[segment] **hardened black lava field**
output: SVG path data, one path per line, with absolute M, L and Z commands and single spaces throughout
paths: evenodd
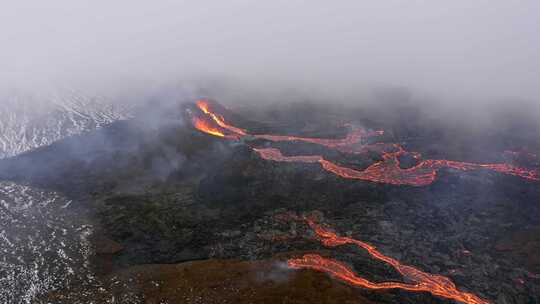
M 63 303 L 113 303 L 111 299 L 127 303 L 272 303 L 286 297 L 293 303 L 516 303 L 534 303 L 539 300 L 540 264 L 535 253 L 540 250 L 539 161 L 534 154 L 537 142 L 511 143 L 513 128 L 464 136 L 460 130 L 432 122 L 428 130 L 421 111 L 412 104 L 400 110 L 411 118 L 388 124 L 384 113 L 392 108 L 341 108 L 305 103 L 286 106 L 256 107 L 229 110 L 212 100 L 201 99 L 192 102 L 176 103 L 154 113 L 157 123 L 148 124 L 148 117 L 119 121 L 1 161 L 5 201 L 4 221 L 34 218 L 30 210 L 16 212 L 15 188 L 30 196 L 46 196 L 49 202 L 33 225 L 5 230 L 23 234 L 24 229 L 53 230 L 49 242 L 57 244 L 56 254 L 46 254 L 51 248 L 32 247 L 40 253 L 40 265 L 57 265 L 61 268 L 39 266 L 34 276 L 18 277 L 13 271 L 18 262 L 11 260 L 8 239 L 4 245 L 4 263 L 11 263 L 12 274 L 7 281 L 12 287 L 33 286 L 35 292 L 23 294 L 29 301 Z M 69 274 L 55 283 L 55 270 Z M 31 264 L 35 257 L 21 257 Z

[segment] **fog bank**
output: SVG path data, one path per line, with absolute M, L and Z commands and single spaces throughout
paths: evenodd
M 76 1 L 58 0 L 49 2 L 19 1 L 5 4 L 0 14 L 0 87 L 33 89 L 56 84 L 80 86 L 87 90 L 140 90 L 189 81 L 203 86 L 224 79 L 235 86 L 245 86 L 260 92 L 293 90 L 352 98 L 375 87 L 386 86 L 407 87 L 449 103 L 522 99 L 538 102 L 540 95 L 540 37 L 537 33 L 540 5 L 538 1 L 413 1 L 341 1 L 337 3 L 317 0 L 256 2 L 235 0 L 226 2 L 194 1 L 161 1 L 154 3 L 143 1 Z

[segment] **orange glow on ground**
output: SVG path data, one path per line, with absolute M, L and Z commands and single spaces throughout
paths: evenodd
M 210 110 L 210 105 L 208 101 L 208 100 L 201 99 L 196 102 L 197 107 L 206 114 L 210 116 L 215 123 L 222 128 L 223 128 L 239 136 L 242 136 L 247 135 L 246 131 L 242 129 L 232 126 L 226 123 L 222 115 L 215 113 Z
M 399 157 L 407 152 L 399 144 L 378 144 L 371 147 L 382 148 L 381 155 L 383 160 L 372 164 L 364 170 L 358 170 L 342 166 L 336 163 L 326 160 L 321 155 L 299 156 L 285 156 L 276 148 L 254 149 L 262 158 L 274 161 L 287 162 L 320 163 L 322 168 L 341 177 L 395 185 L 425 186 L 434 182 L 440 169 L 446 167 L 464 171 L 479 170 L 484 169 L 511 175 L 534 181 L 540 181 L 540 174 L 536 171 L 505 164 L 480 164 L 447 160 L 435 160 L 431 159 L 419 160 L 420 156 L 417 152 L 411 154 L 419 161 L 416 166 L 406 169 L 400 168 Z M 221 114 L 214 113 L 208 100 L 201 99 L 196 102 L 197 107 L 212 121 L 200 121 L 203 119 L 195 119 L 194 124 L 195 128 L 212 135 L 237 139 L 246 136 L 252 136 L 256 138 L 277 142 L 282 141 L 299 141 L 317 144 L 348 153 L 358 153 L 367 147 L 361 145 L 357 146 L 364 138 L 382 135 L 384 131 L 367 131 L 363 129 L 353 129 L 344 139 L 326 139 L 266 134 L 250 135 L 246 130 L 227 124 Z M 383 151 L 389 147 L 391 151 Z M 214 122 L 218 126 L 211 126 Z M 226 135 L 225 131 L 231 134 Z
M 289 141 L 297 141 L 317 144 L 346 153 L 360 153 L 369 149 L 381 155 L 382 160 L 374 163 L 362 170 L 346 167 L 325 159 L 320 155 L 286 156 L 277 148 L 251 148 L 263 159 L 280 162 L 317 163 L 325 170 L 344 178 L 396 185 L 427 186 L 436 180 L 438 171 L 442 168 L 450 168 L 463 171 L 480 170 L 488 170 L 511 175 L 534 181 L 540 181 L 540 172 L 503 163 L 491 164 L 483 164 L 446 160 L 422 159 L 419 153 L 406 151 L 403 147 L 397 144 L 380 143 L 367 146 L 361 142 L 364 138 L 382 135 L 383 131 L 368 131 L 361 129 L 353 129 L 344 139 L 328 139 L 265 134 L 255 135 L 249 134 L 246 130 L 227 124 L 222 115 L 215 113 L 207 100 L 198 100 L 197 107 L 206 115 L 206 119 L 192 120 L 195 128 L 209 134 L 221 137 L 239 139 L 247 136 L 274 142 Z M 403 276 L 414 283 L 390 282 L 373 282 L 358 276 L 344 263 L 314 254 L 307 254 L 300 258 L 288 260 L 288 265 L 292 268 L 307 268 L 325 272 L 351 285 L 371 289 L 400 289 L 417 292 L 428 292 L 433 295 L 469 304 L 487 304 L 487 301 L 471 293 L 458 290 L 455 284 L 447 277 L 427 273 L 411 266 L 404 265 L 397 260 L 383 254 L 373 246 L 361 241 L 346 237 L 342 237 L 308 220 L 309 224 L 324 245 L 330 247 L 351 244 L 365 250 L 374 258 L 390 265 Z M 400 156 L 408 153 L 417 160 L 416 166 L 405 169 L 400 167 Z
M 344 152 L 353 153 L 354 149 L 353 145 L 360 144 L 362 139 L 383 134 L 383 131 L 367 131 L 361 128 L 357 128 L 352 130 L 345 138 L 341 139 L 323 139 L 317 138 L 297 137 L 293 136 L 273 135 L 269 135 L 265 134 L 261 135 L 253 135 L 257 138 L 264 139 L 271 141 L 277 142 L 284 141 L 298 141 L 312 143 L 324 146 L 338 150 Z
M 221 137 L 225 137 L 225 135 L 217 128 L 206 121 L 206 120 L 198 118 L 194 118 L 193 117 L 192 122 L 195 128 L 205 133 L 216 136 Z
M 349 267 L 342 263 L 333 259 L 326 258 L 316 254 L 307 254 L 300 258 L 292 259 L 288 260 L 289 267 L 299 269 L 305 268 L 325 272 L 351 285 L 369 289 L 401 289 L 416 292 L 428 292 L 436 296 L 442 297 L 469 304 L 488 304 L 489 302 L 471 293 L 465 292 L 458 290 L 456 286 L 449 278 L 424 272 L 414 267 L 401 264 L 399 261 L 385 255 L 379 251 L 373 246 L 361 241 L 347 237 L 342 237 L 330 231 L 323 228 L 312 221 L 308 219 L 308 223 L 325 246 L 332 247 L 348 244 L 354 245 L 365 250 L 374 258 L 389 264 L 406 278 L 413 282 L 413 284 L 398 282 L 372 282 L 355 274 Z
M 317 162 L 321 164 L 322 168 L 343 178 L 363 180 L 380 183 L 398 185 L 425 186 L 433 183 L 436 179 L 438 170 L 445 167 L 466 171 L 485 169 L 516 176 L 535 181 L 539 181 L 540 177 L 536 171 L 526 169 L 512 166 L 507 164 L 480 164 L 442 160 L 422 160 L 416 166 L 406 169 L 400 168 L 398 156 L 406 152 L 400 147 L 398 152 L 382 152 L 383 160 L 373 164 L 364 170 L 358 170 L 342 166 L 330 161 L 326 160 L 320 155 L 300 156 L 284 156 L 280 150 L 273 148 L 253 149 L 264 159 L 281 162 L 292 162 L 313 163 Z

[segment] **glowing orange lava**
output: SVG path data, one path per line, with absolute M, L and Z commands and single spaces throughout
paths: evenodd
M 209 134 L 220 137 L 225 137 L 225 134 L 220 130 L 206 121 L 206 120 L 199 118 L 195 117 L 191 119 L 194 126 L 194 127 L 201 131 L 206 133 Z
M 398 157 L 405 152 L 402 148 L 396 145 L 399 149 L 398 152 L 386 152 L 382 154 L 383 160 L 373 164 L 364 170 L 357 170 L 339 165 L 330 161 L 326 160 L 320 155 L 300 156 L 284 156 L 279 150 L 274 148 L 254 149 L 263 159 L 282 162 L 295 162 L 312 163 L 319 162 L 324 169 L 341 177 L 349 179 L 356 179 L 388 184 L 398 185 L 425 186 L 434 182 L 436 178 L 438 170 L 444 167 L 465 171 L 481 169 L 487 169 L 536 181 L 540 180 L 538 172 L 505 164 L 480 164 L 442 160 L 424 160 L 419 162 L 416 166 L 406 169 L 401 168 Z
M 327 273 L 351 285 L 371 289 L 400 289 L 418 292 L 428 292 L 436 296 L 452 299 L 463 303 L 472 304 L 487 304 L 489 302 L 471 293 L 460 291 L 452 281 L 446 277 L 427 273 L 411 266 L 404 265 L 392 258 L 385 255 L 379 251 L 373 246 L 361 241 L 347 237 L 343 237 L 323 228 L 312 221 L 308 219 L 308 225 L 314 230 L 321 241 L 326 246 L 333 247 L 348 244 L 354 245 L 365 250 L 374 258 L 389 264 L 406 278 L 415 283 L 414 284 L 395 282 L 373 282 L 358 276 L 346 265 L 338 261 L 320 256 L 316 254 L 307 254 L 300 258 L 292 259 L 288 260 L 289 267 L 298 269 L 303 268 L 313 269 Z
M 299 156 L 284 156 L 279 150 L 274 148 L 254 149 L 262 158 L 274 161 L 287 162 L 320 163 L 322 168 L 341 177 L 395 185 L 425 186 L 434 182 L 440 169 L 445 167 L 465 171 L 485 169 L 516 176 L 533 181 L 540 181 L 540 174 L 536 171 L 505 164 L 481 164 L 444 160 L 435 160 L 431 159 L 420 160 L 420 153 L 411 153 L 418 162 L 415 166 L 405 169 L 400 167 L 399 157 L 407 153 L 399 144 L 381 144 L 371 146 L 379 149 L 383 160 L 374 163 L 364 170 L 358 170 L 340 165 L 324 159 L 321 155 Z M 204 132 L 215 136 L 238 139 L 247 136 L 276 142 L 281 141 L 302 141 L 321 145 L 348 153 L 359 153 L 367 146 L 358 145 L 363 138 L 382 135 L 384 131 L 367 131 L 363 129 L 353 129 L 344 139 L 326 139 L 264 134 L 258 135 L 249 135 L 246 130 L 227 124 L 222 115 L 216 113 L 212 106 L 219 108 L 217 104 L 201 99 L 196 102 L 197 107 L 210 119 L 206 120 L 199 118 L 192 119 L 195 127 Z M 384 151 L 389 147 L 391 151 Z
M 245 130 L 232 126 L 226 123 L 222 115 L 220 115 L 211 111 L 211 109 L 209 101 L 204 99 L 201 99 L 196 102 L 197 107 L 206 114 L 210 116 L 215 123 L 222 128 L 223 128 L 239 136 L 243 136 L 247 134 Z
M 284 156 L 279 149 L 271 148 L 252 148 L 256 152 L 264 159 L 282 162 L 292 162 L 315 163 L 323 161 L 322 157 L 317 155 L 313 156 Z
M 341 139 L 329 139 L 311 138 L 290 136 L 276 135 L 269 135 L 265 134 L 261 135 L 253 135 L 257 138 L 263 139 L 276 142 L 285 141 L 299 141 L 317 144 L 338 150 L 343 152 L 354 153 L 354 145 L 360 143 L 362 139 L 378 135 L 382 135 L 384 131 L 367 131 L 361 128 L 357 128 L 352 130 L 345 138 Z
M 382 131 L 369 132 L 362 129 L 354 129 L 344 139 L 326 139 L 264 134 L 258 135 L 251 135 L 246 130 L 235 127 L 226 123 L 222 115 L 216 113 L 211 103 L 206 100 L 199 100 L 196 105 L 206 116 L 202 118 L 192 119 L 194 127 L 206 133 L 222 137 L 239 139 L 245 137 L 257 138 L 275 142 L 284 141 L 299 141 L 317 144 L 346 153 L 361 153 L 367 150 L 371 150 L 380 154 L 383 159 L 372 164 L 362 171 L 340 165 L 324 159 L 322 155 L 286 156 L 279 150 L 275 148 L 252 148 L 263 159 L 280 162 L 295 162 L 320 164 L 323 169 L 344 178 L 398 185 L 425 186 L 434 182 L 440 169 L 445 167 L 465 171 L 486 169 L 535 181 L 540 181 L 540 174 L 536 171 L 514 166 L 507 164 L 482 164 L 444 160 L 427 159 L 421 161 L 421 154 L 413 152 L 408 152 L 398 144 L 379 143 L 367 146 L 361 142 L 363 138 L 380 135 Z M 373 282 L 358 276 L 347 266 L 341 262 L 314 254 L 306 254 L 302 258 L 290 259 L 287 264 L 292 268 L 306 268 L 313 269 L 327 273 L 351 285 L 371 289 L 400 289 L 418 292 L 428 292 L 433 295 L 469 304 L 487 304 L 487 301 L 471 293 L 458 290 L 455 284 L 448 277 L 427 273 L 411 266 L 403 265 L 397 260 L 383 254 L 375 247 L 364 242 L 347 237 L 343 237 L 323 228 L 308 219 L 308 223 L 325 246 L 333 247 L 348 244 L 354 245 L 365 250 L 374 258 L 390 265 L 404 277 L 414 283 L 390 282 Z M 400 156 L 409 154 L 418 162 L 414 166 L 406 169 L 400 167 Z

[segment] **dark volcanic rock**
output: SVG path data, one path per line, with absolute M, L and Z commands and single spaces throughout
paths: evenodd
M 375 245 L 385 254 L 427 272 L 447 276 L 461 288 L 498 303 L 536 303 L 540 301 L 537 280 L 538 230 L 522 231 L 528 226 L 540 227 L 540 187 L 535 183 L 494 172 L 439 170 L 435 183 L 425 187 L 395 186 L 341 178 L 322 169 L 319 163 L 281 163 L 261 159 L 248 145 L 280 147 L 285 155 L 322 155 L 328 159 L 360 170 L 381 159 L 381 153 L 369 150 L 359 154 L 348 154 L 307 143 L 270 143 L 266 141 L 230 141 L 197 132 L 187 126 L 163 124 L 151 127 L 132 121 L 112 125 L 98 132 L 72 138 L 1 163 L 0 176 L 55 190 L 77 199 L 71 206 L 91 211 L 93 224 L 100 235 L 92 241 L 103 270 L 97 273 L 103 283 L 103 290 L 69 289 L 51 295 L 52 302 L 76 303 L 79 298 L 84 303 L 111 300 L 111 292 L 119 302 L 128 303 L 169 301 L 173 303 L 212 303 L 221 299 L 235 303 L 274 303 L 280 300 L 296 303 L 333 302 L 370 303 L 361 296 L 383 303 L 449 303 L 428 294 L 397 291 L 379 292 L 350 288 L 329 277 L 313 271 L 289 272 L 284 281 L 270 279 L 277 262 L 276 255 L 294 252 L 321 252 L 325 249 L 307 226 L 290 219 L 279 220 L 279 214 L 292 213 L 298 216 L 316 210 L 326 218 L 318 217 L 338 232 Z M 420 115 L 412 110 L 406 113 L 409 118 L 388 121 L 390 133 L 384 140 L 395 142 L 411 142 L 430 157 L 470 160 L 466 151 L 475 142 L 472 137 L 455 144 L 452 130 L 446 138 L 440 135 L 445 126 L 429 125 L 434 130 L 424 130 L 420 121 L 407 121 Z M 281 123 L 275 133 L 340 138 L 343 130 L 329 129 L 336 125 L 336 117 L 373 117 L 367 113 L 353 112 L 337 114 L 303 112 L 299 113 L 271 113 Z M 400 274 L 384 263 L 375 261 L 364 251 L 352 246 L 340 246 L 323 252 L 351 265 L 358 274 L 374 281 L 403 280 Z M 214 260 L 175 265 L 132 266 L 143 264 L 175 263 L 209 258 L 234 259 L 230 261 Z M 400 158 L 402 169 L 416 165 L 416 159 L 406 154 Z M 262 123 L 252 123 L 262 130 L 270 130 Z M 401 115 L 387 110 L 388 115 Z M 483 154 L 475 152 L 480 160 Z
M 404 169 L 408 169 L 413 167 L 417 165 L 418 163 L 418 159 L 417 159 L 410 153 L 404 153 L 398 157 L 400 167 Z
M 176 192 L 151 195 L 126 195 L 107 198 L 100 206 L 99 215 L 103 228 L 110 237 L 123 244 L 125 249 L 118 254 L 116 258 L 118 263 L 131 265 L 139 263 L 164 262 L 168 263 L 199 259 L 209 256 L 202 248 L 213 239 L 205 236 L 211 236 L 211 227 L 209 223 L 218 219 L 218 213 L 207 208 L 203 205 L 196 205 L 192 192 L 188 189 L 177 189 Z
M 502 238 L 495 244 L 495 249 L 505 255 L 509 255 L 516 259 L 535 272 L 540 272 L 540 227 L 531 227 L 529 228 L 513 232 Z

